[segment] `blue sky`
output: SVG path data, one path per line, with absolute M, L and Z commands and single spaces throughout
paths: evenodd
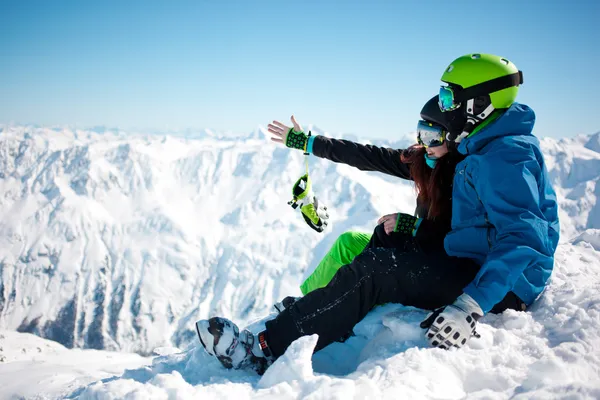
M 438 91 L 442 71 L 455 57 L 472 52 L 496 53 L 512 60 L 524 73 L 525 82 L 517 100 L 531 106 L 537 113 L 536 135 L 559 137 L 600 131 L 598 98 L 600 91 L 600 30 L 596 24 L 600 14 L 600 1 L 407 1 L 196 1 L 192 2 L 112 1 L 0 1 L 0 122 L 33 123 L 45 125 L 64 124 L 86 127 L 100 125 L 159 130 L 201 128 L 246 133 L 275 119 L 287 121 L 293 112 L 302 124 L 312 123 L 327 131 L 355 133 L 363 137 L 393 138 L 414 130 L 421 106 Z

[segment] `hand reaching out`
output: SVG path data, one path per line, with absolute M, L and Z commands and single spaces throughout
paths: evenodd
M 292 128 L 278 121 L 273 121 L 273 123 L 268 125 L 268 132 L 272 134 L 271 140 L 277 143 L 283 144 L 287 147 L 306 151 L 308 136 L 303 132 L 301 127 L 292 114 L 291 119 L 293 126 Z
M 273 124 L 268 124 L 268 132 L 272 134 L 271 140 L 275 142 L 285 144 L 285 143 L 290 127 L 278 121 L 273 121 Z M 294 131 L 298 132 L 302 132 L 302 129 L 292 114 L 291 119 L 293 126 Z

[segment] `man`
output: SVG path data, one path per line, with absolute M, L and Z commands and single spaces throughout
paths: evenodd
M 522 301 L 522 309 L 532 304 L 544 289 L 553 268 L 553 257 L 559 238 L 558 207 L 554 190 L 551 186 L 538 140 L 531 134 L 535 120 L 535 113 L 528 106 L 515 103 L 519 85 L 523 82 L 522 74 L 513 63 L 504 58 L 488 54 L 469 54 L 456 59 L 446 69 L 441 79 L 447 85 L 440 88 L 439 100 L 440 108 L 447 115 L 446 122 L 450 132 L 448 137 L 466 157 L 457 167 L 454 181 L 452 231 L 445 237 L 445 249 L 450 256 L 474 258 L 481 267 L 474 280 L 466 286 L 455 304 L 433 314 L 422 326 L 429 327 L 427 337 L 434 346 L 463 345 L 470 327 L 474 333 L 475 321 L 489 311 L 511 291 Z M 458 334 L 461 343 L 452 338 Z

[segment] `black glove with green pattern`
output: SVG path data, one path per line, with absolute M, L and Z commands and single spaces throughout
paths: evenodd
M 308 139 L 311 135 L 311 132 L 309 131 L 308 135 L 301 131 L 297 131 L 292 128 L 290 128 L 287 133 L 283 139 L 284 143 L 285 143 L 286 147 L 296 149 L 303 150 L 301 151 L 306 152 Z
M 412 215 L 402 213 L 398 213 L 398 215 L 395 226 L 394 231 L 400 233 L 408 235 L 415 236 L 416 232 L 418 228 L 420 219 Z

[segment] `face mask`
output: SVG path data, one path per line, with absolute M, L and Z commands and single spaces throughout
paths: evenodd
M 435 158 L 430 158 L 426 152 L 424 156 L 425 157 L 426 163 L 429 168 L 433 169 L 435 166 L 437 162 L 437 159 Z

